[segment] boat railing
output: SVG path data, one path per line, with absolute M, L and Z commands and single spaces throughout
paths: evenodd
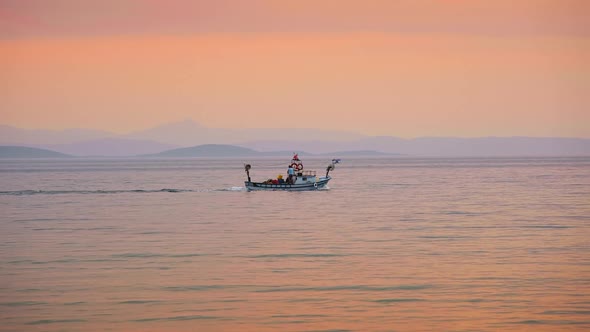
M 306 170 L 307 171 L 302 171 L 300 176 L 310 177 L 315 176 L 316 176 L 316 171 Z

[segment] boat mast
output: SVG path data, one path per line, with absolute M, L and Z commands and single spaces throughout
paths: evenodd
M 250 174 L 249 173 L 250 168 L 251 170 L 251 165 L 249 164 L 245 164 L 244 166 L 246 174 L 247 174 L 248 182 L 251 182 Z
M 326 179 L 328 176 L 330 171 L 334 170 L 335 168 L 335 164 L 334 162 L 330 164 L 326 169 Z

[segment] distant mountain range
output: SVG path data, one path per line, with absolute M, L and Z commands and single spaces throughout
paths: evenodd
M 104 131 L 87 129 L 71 129 L 61 130 L 25 129 L 4 125 L 0 125 L 0 144 L 5 145 L 23 145 L 46 144 L 65 144 L 98 139 L 116 136 L 116 134 Z
M 0 146 L 0 158 L 67 158 L 72 156 L 53 151 L 42 149 L 26 147 L 18 146 Z
M 233 156 L 237 157 L 248 156 L 255 156 L 260 154 L 260 152 L 250 149 L 236 146 L 228 145 L 207 144 L 198 146 L 185 148 L 174 149 L 165 151 L 155 154 L 149 154 L 144 156 L 149 157 L 173 157 L 177 158 L 190 157 L 229 157 Z
M 127 134 L 119 134 L 103 131 L 80 129 L 69 129 L 60 131 L 52 130 L 23 129 L 4 125 L 0 125 L 0 145 L 17 145 L 49 149 L 68 154 L 79 156 L 128 156 L 159 153 L 169 149 L 207 144 L 237 144 L 255 140 L 281 140 L 304 141 L 313 139 L 330 141 L 335 140 L 343 141 L 359 139 L 367 136 L 351 132 L 337 131 L 328 131 L 313 129 L 234 129 L 212 128 L 205 127 L 191 120 L 187 120 L 174 123 L 166 124 L 152 128 Z M 280 149 L 290 148 L 286 146 Z
M 290 157 L 291 151 L 282 151 L 262 152 L 238 146 L 217 144 L 207 144 L 192 147 L 173 149 L 154 154 L 146 154 L 138 156 L 140 157 L 173 158 L 215 157 L 260 157 L 273 156 Z M 0 158 L 70 158 L 74 156 L 61 153 L 45 149 L 17 146 L 0 146 Z M 330 154 L 330 156 L 376 156 L 389 155 L 384 153 L 373 151 L 348 151 L 344 152 L 338 152 Z M 303 156 L 309 156 L 314 154 L 304 152 L 298 153 Z
M 154 141 L 119 138 L 111 137 L 113 138 L 103 138 L 92 140 L 63 144 L 45 144 L 31 145 L 34 147 L 43 148 L 68 154 L 79 156 L 107 156 L 118 157 L 131 156 L 156 153 L 164 151 L 169 149 L 178 148 L 178 146 Z
M 465 138 L 430 137 L 411 139 L 405 139 L 393 137 L 369 137 L 351 142 L 301 141 L 296 142 L 280 141 L 259 141 L 249 142 L 239 145 L 262 151 L 271 151 L 286 146 L 291 146 L 293 151 L 307 151 L 315 153 L 326 153 L 332 151 L 362 151 L 366 150 L 398 154 L 418 156 L 545 156 L 571 156 L 590 155 L 590 139 L 572 138 L 544 138 L 522 137 L 499 137 Z
M 185 155 L 196 156 L 206 155 L 210 156 L 223 155 L 223 151 L 194 149 L 200 145 L 212 144 L 237 146 L 254 151 L 261 155 L 276 155 L 279 150 L 282 154 L 294 152 L 305 152 L 313 154 L 333 153 L 338 150 L 340 155 L 359 155 L 398 154 L 417 156 L 563 156 L 590 155 L 590 139 L 578 138 L 493 137 L 470 138 L 430 137 L 408 139 L 386 136 L 368 136 L 346 131 L 327 131 L 315 129 L 234 129 L 208 128 L 190 120 L 186 120 L 127 134 L 117 134 L 104 131 L 80 129 L 70 129 L 59 131 L 23 129 L 10 126 L 0 125 L 0 145 L 21 146 L 45 149 L 76 156 L 136 156 L 140 155 L 179 156 Z M 246 152 L 242 150 L 226 150 L 228 156 Z
M 124 135 L 123 137 L 142 140 L 150 140 L 187 147 L 202 144 L 232 144 L 234 145 L 250 141 L 267 140 L 305 141 L 310 140 L 343 141 L 350 141 L 367 137 L 367 136 L 352 132 L 340 131 L 333 131 L 314 129 L 283 128 L 237 129 L 209 128 L 201 125 L 191 120 L 185 120 L 180 122 L 162 125 L 157 127 Z
M 272 151 L 262 152 L 247 148 L 232 145 L 212 144 L 207 144 L 198 146 L 185 148 L 174 149 L 154 154 L 143 155 L 146 157 L 171 157 L 175 158 L 198 157 L 254 157 L 277 156 L 291 156 L 291 151 Z M 390 154 L 373 151 L 347 151 L 345 152 L 338 152 L 332 153 L 329 155 L 346 156 L 377 156 L 390 155 Z M 298 153 L 303 156 L 315 155 L 304 151 Z

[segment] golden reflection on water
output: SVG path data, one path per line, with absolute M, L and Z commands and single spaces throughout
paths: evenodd
M 220 190 L 243 180 L 231 170 L 206 166 L 213 161 L 193 161 L 199 171 L 157 170 L 139 174 L 127 170 L 107 173 L 115 190 L 130 177 L 132 189 L 150 181 L 156 186 L 195 189 L 186 184 L 189 177 L 202 189 L 179 193 L 156 193 L 3 195 L 0 255 L 0 330 L 87 331 L 435 331 L 581 331 L 590 329 L 589 161 L 585 159 L 547 160 L 450 160 L 441 166 L 439 160 L 352 160 L 335 172 L 331 190 L 311 193 L 251 193 Z M 17 173 L 0 174 L 3 183 L 21 190 L 42 178 L 56 179 L 47 186 L 57 186 L 63 173 Z M 106 173 L 71 171 L 81 185 L 99 186 Z M 221 185 L 211 179 L 225 179 Z M 371 168 L 370 178 L 363 170 Z

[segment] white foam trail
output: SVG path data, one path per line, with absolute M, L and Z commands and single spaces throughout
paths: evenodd
M 0 191 L 0 195 L 10 195 L 15 196 L 36 195 L 43 194 L 45 195 L 76 194 L 98 194 L 102 195 L 109 194 L 140 193 L 177 193 L 192 192 L 196 192 L 195 190 L 181 189 L 175 189 L 163 188 L 165 189 L 147 190 L 143 189 L 125 190 L 31 190 L 9 191 Z

